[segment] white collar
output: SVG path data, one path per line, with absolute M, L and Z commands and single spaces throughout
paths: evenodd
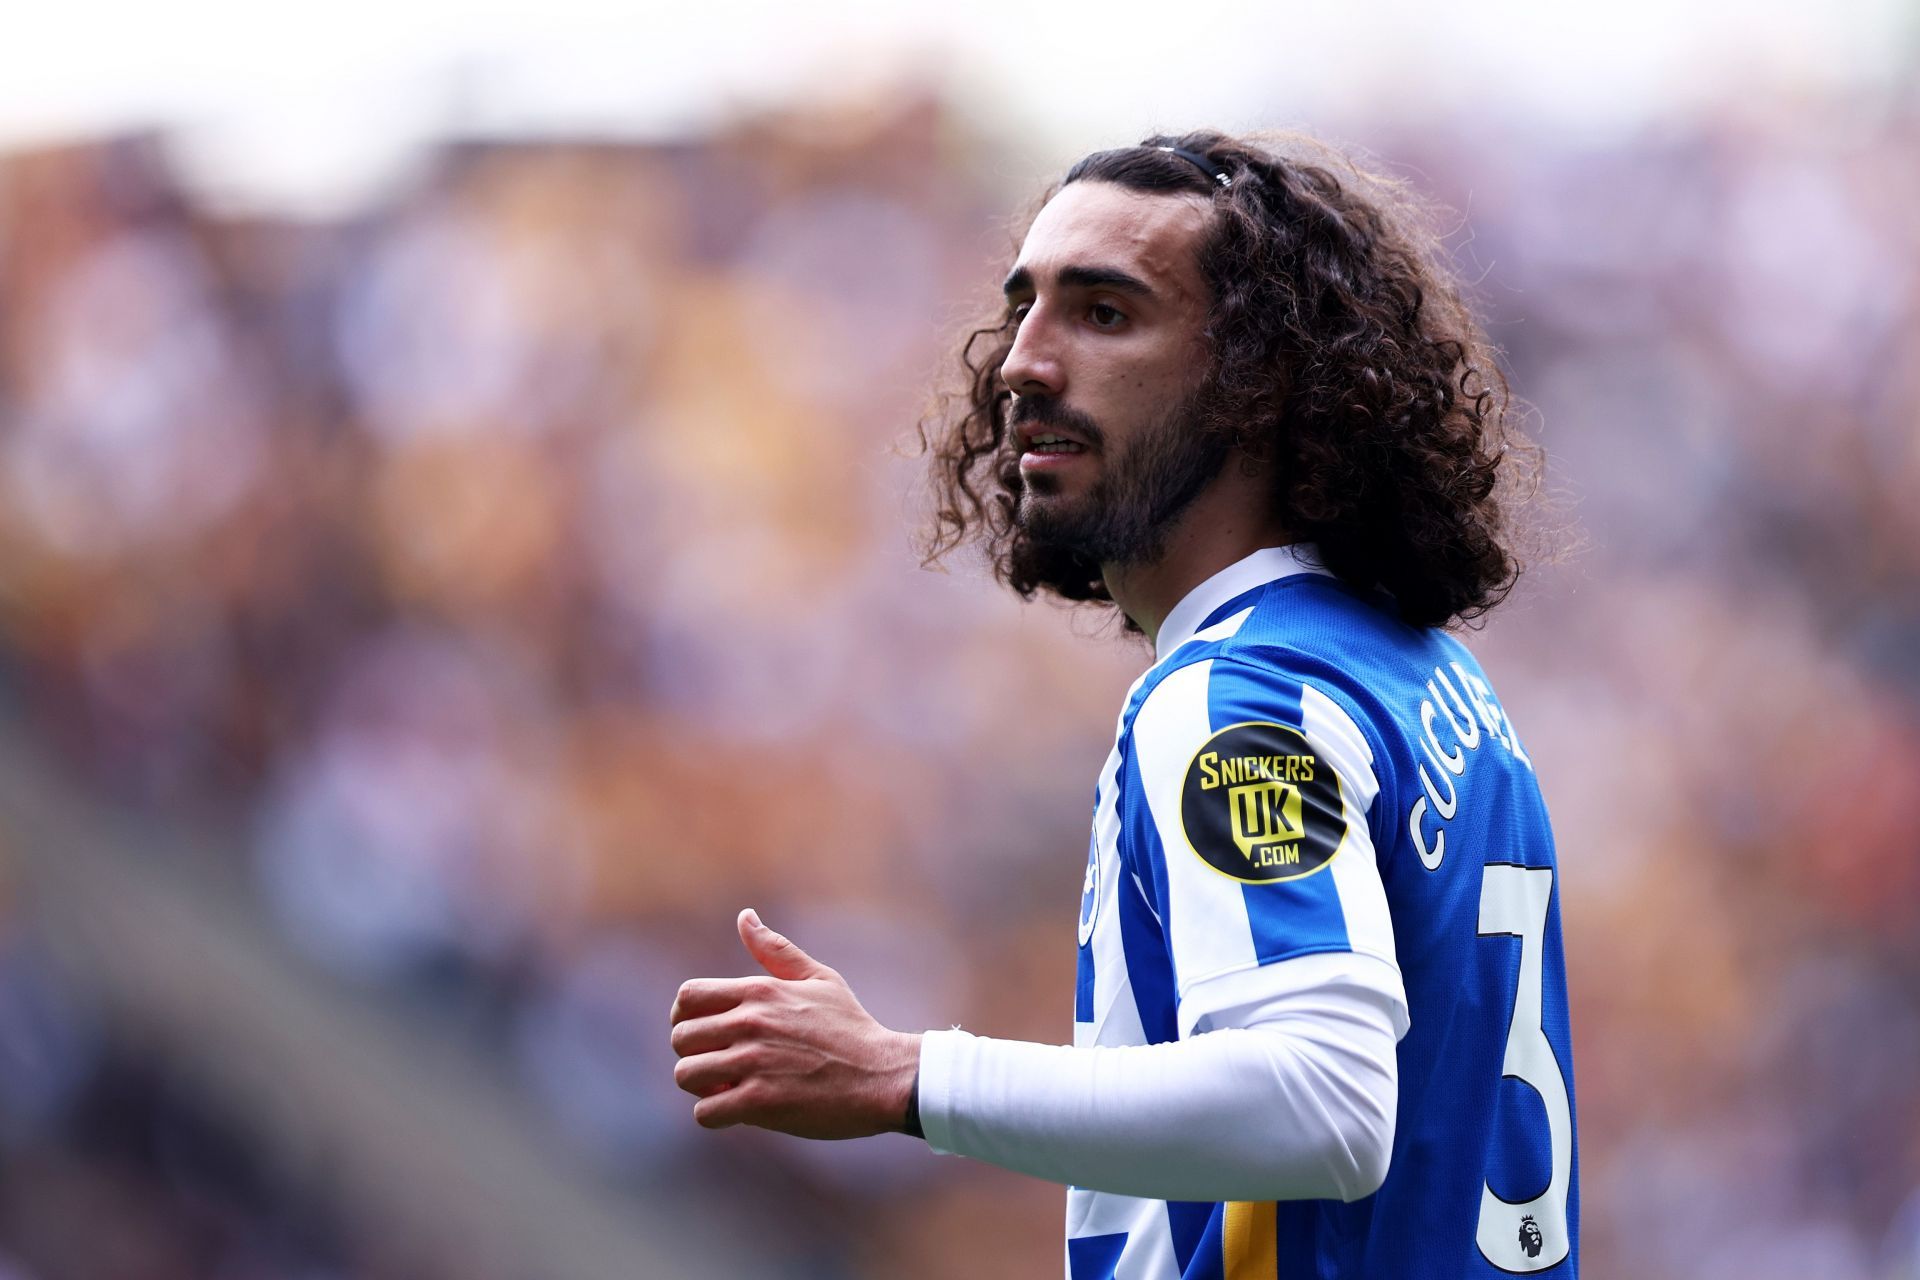
M 1263 548 L 1217 572 L 1190 591 L 1167 615 L 1155 639 L 1156 662 L 1195 636 L 1208 616 L 1233 598 L 1269 582 L 1307 572 L 1331 577 L 1327 569 L 1314 562 L 1314 549 L 1309 543 Z

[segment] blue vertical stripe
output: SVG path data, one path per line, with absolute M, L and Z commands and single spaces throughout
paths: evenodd
M 1348 1274 L 1333 1257 L 1323 1255 L 1323 1251 L 1336 1237 L 1324 1220 L 1327 1208 L 1345 1208 L 1338 1201 L 1281 1201 L 1276 1204 L 1276 1276 L 1306 1280 Z
M 1120 883 L 1114 887 L 1120 895 L 1123 950 L 1143 1028 L 1151 1044 L 1177 1039 L 1177 969 L 1160 922 L 1166 918 L 1168 887 L 1165 854 L 1147 800 L 1130 742 L 1122 757 L 1120 797 L 1121 838 Z
M 1169 1043 L 1179 1037 L 1173 970 L 1165 937 L 1130 875 L 1126 882 L 1115 886 L 1123 951 L 1129 982 L 1147 1044 Z
M 1303 724 L 1301 704 L 1302 685 L 1278 673 L 1250 667 L 1231 660 L 1216 660 L 1210 668 L 1208 687 L 1208 706 L 1210 725 L 1214 731 L 1245 721 L 1269 721 L 1299 729 Z
M 1202 621 L 1195 631 L 1203 631 L 1223 621 L 1244 609 L 1257 605 L 1272 583 L 1266 582 L 1233 597 L 1210 612 Z
M 1104 887 L 1100 885 L 1097 874 L 1100 855 L 1098 829 L 1098 819 L 1101 796 L 1096 787 L 1094 830 L 1089 839 L 1087 874 L 1083 884 L 1080 918 L 1087 941 L 1078 946 L 1074 1018 L 1077 1023 L 1091 1023 L 1094 1019 L 1095 965 L 1092 946 L 1093 932 L 1084 928 L 1090 911 L 1096 923 Z
M 1068 1239 L 1069 1280 L 1114 1280 L 1115 1272 L 1128 1238 L 1127 1234 L 1123 1233 Z
M 1218 1202 L 1167 1202 L 1169 1225 L 1177 1265 L 1184 1280 L 1194 1277 L 1218 1275 L 1220 1265 L 1220 1250 L 1215 1247 L 1212 1268 L 1192 1269 L 1210 1224 L 1214 1224 L 1214 1235 L 1218 1238 L 1221 1206 Z
M 1202 1225 L 1202 1230 L 1191 1254 L 1182 1268 L 1182 1280 L 1226 1280 L 1223 1238 L 1224 1218 L 1224 1205 L 1216 1203 L 1208 1206 L 1210 1212 Z
M 1092 1023 L 1092 932 L 1079 949 L 1079 960 L 1073 972 L 1073 1022 L 1078 1023 Z M 1091 910 L 1097 923 L 1100 910 L 1099 895 L 1103 886 L 1095 880 L 1091 891 L 1094 897 L 1091 908 L 1081 901 L 1081 920 Z M 1090 868 L 1100 857 L 1100 837 L 1097 830 L 1087 842 L 1087 856 Z M 1087 889 L 1080 896 L 1087 897 Z
M 1090 938 L 1089 943 L 1079 946 L 1077 962 L 1074 1018 L 1077 1023 L 1092 1023 L 1094 1019 L 1094 1003 L 1095 969 Z
M 1272 885 L 1246 885 L 1242 889 L 1258 961 L 1265 963 L 1308 953 L 1351 950 L 1343 912 L 1332 876 L 1323 872 L 1298 881 Z

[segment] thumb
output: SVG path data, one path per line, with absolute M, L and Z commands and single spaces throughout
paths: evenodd
M 751 907 L 742 911 L 737 922 L 740 937 L 749 953 L 773 977 L 792 980 L 820 977 L 837 977 L 835 971 L 815 960 L 789 939 L 765 926 Z

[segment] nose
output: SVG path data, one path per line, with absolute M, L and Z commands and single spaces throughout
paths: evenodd
M 1049 339 L 1047 322 L 1039 305 L 1035 305 L 1024 318 L 1000 370 L 1001 380 L 1015 395 L 1058 396 L 1064 392 L 1064 369 L 1057 351 Z

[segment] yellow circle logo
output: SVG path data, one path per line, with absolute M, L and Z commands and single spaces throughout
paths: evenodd
M 1338 778 L 1295 728 L 1269 722 L 1248 722 L 1227 727 L 1214 734 L 1193 758 L 1183 783 L 1181 824 L 1192 851 L 1215 871 L 1247 883 L 1271 883 L 1303 878 L 1330 863 L 1342 843 L 1345 820 Z

